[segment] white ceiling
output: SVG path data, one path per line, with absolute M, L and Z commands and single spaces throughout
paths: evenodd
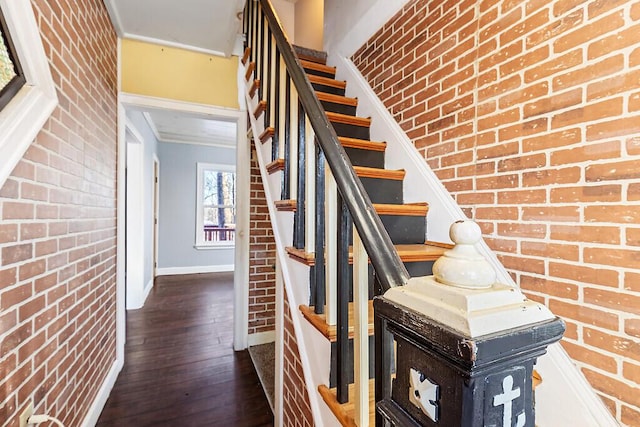
M 245 0 L 103 0 L 108 10 L 112 22 L 119 37 L 171 46 L 219 56 L 242 55 L 241 21 Z M 159 142 L 171 142 L 225 146 L 236 146 L 236 123 L 216 120 L 209 117 L 178 112 L 151 110 L 144 114 Z
M 198 144 L 227 147 L 235 147 L 236 143 L 236 138 L 237 126 L 236 122 L 230 121 L 217 120 L 201 115 L 165 110 L 151 110 L 143 113 L 156 138 L 160 142 Z
M 246 0 L 104 0 L 115 28 L 120 37 L 135 39 L 189 49 L 218 55 L 229 56 L 236 47 L 241 26 L 241 15 Z

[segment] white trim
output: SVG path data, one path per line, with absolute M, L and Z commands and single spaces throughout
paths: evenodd
M 248 345 L 249 306 L 249 275 L 250 243 L 249 239 L 250 221 L 250 185 L 251 152 L 245 129 L 247 129 L 246 114 L 241 114 L 237 122 L 236 172 L 236 221 L 234 262 L 236 267 L 234 275 L 234 335 L 233 346 L 236 351 L 246 349 Z M 238 73 L 241 74 L 241 66 Z
M 113 363 L 109 371 L 87 413 L 81 424 L 82 427 L 92 427 L 96 425 L 112 390 L 117 380 L 119 374 L 124 364 L 123 359 L 116 359 Z
M 536 424 L 551 427 L 563 427 L 569 425 L 579 425 L 583 427 L 615 427 L 619 425 L 602 401 L 596 394 L 591 386 L 577 368 L 558 342 L 547 347 L 547 354 L 538 359 L 536 369 L 540 374 L 543 381 L 538 387 L 536 393 Z M 562 408 L 561 412 L 557 408 Z
M 265 332 L 261 332 L 248 335 L 248 347 L 259 345 L 275 342 L 276 338 L 276 331 L 267 331 Z
M 0 188 L 2 186 L 46 122 L 58 103 L 55 86 L 52 79 L 48 61 L 43 47 L 39 29 L 29 0 L 0 0 L 0 6 L 6 19 L 13 42 L 26 80 L 25 84 L 4 108 L 0 112 L 0 150 L 3 154 L 0 163 Z
M 211 273 L 222 272 L 234 272 L 234 267 L 233 263 L 228 265 L 213 265 L 201 266 L 181 267 L 177 267 L 157 268 L 157 276 L 159 276 L 189 274 Z
M 197 250 L 223 250 L 232 249 L 236 246 L 234 244 L 230 244 L 221 242 L 211 242 L 213 243 L 205 244 L 197 244 L 192 247 Z
M 117 256 L 116 265 L 116 363 L 124 366 L 126 335 L 126 279 L 125 275 L 126 265 L 126 236 L 125 232 L 126 204 L 126 134 L 125 121 L 121 119 L 126 117 L 126 111 L 120 99 L 118 99 L 117 110 L 118 119 L 117 122 L 117 163 L 116 212 L 117 218 L 116 241 L 116 252 Z M 118 56 L 117 54 L 118 68 L 118 90 L 120 89 L 121 65 L 121 40 L 117 39 L 117 44 Z
M 239 350 L 246 348 L 248 329 L 248 277 L 249 243 L 248 239 L 249 221 L 248 211 L 250 188 L 250 156 L 246 136 L 243 131 L 246 127 L 246 110 L 214 106 L 125 93 L 119 92 L 118 122 L 122 128 L 119 134 L 119 147 L 124 145 L 125 137 L 123 119 L 126 115 L 125 107 L 138 110 L 155 109 L 179 111 L 202 115 L 219 119 L 234 120 L 237 124 L 237 177 L 241 176 L 247 179 L 237 179 L 237 195 L 240 205 L 247 211 L 247 215 L 237 215 L 236 222 L 235 260 L 238 267 L 234 275 L 234 349 Z M 118 289 L 117 299 L 122 307 L 118 317 L 117 325 L 119 329 L 122 342 L 121 357 L 124 357 L 125 327 L 126 329 L 124 302 L 125 289 L 124 284 L 124 267 L 121 265 L 120 275 L 122 282 Z M 124 169 L 122 160 L 126 156 L 119 152 L 119 181 L 124 183 Z M 118 224 L 124 224 L 125 215 L 124 208 L 118 211 Z M 118 259 L 124 259 L 124 236 L 119 242 L 118 248 L 122 251 Z M 227 271 L 233 271 L 234 267 L 226 266 Z M 118 39 L 119 49 L 121 49 L 121 40 Z M 120 194 L 125 194 L 123 189 Z M 119 53 L 119 65 L 121 60 Z
M 280 262 L 279 258 L 276 257 L 276 299 L 275 338 L 275 359 L 274 398 L 274 421 L 275 427 L 283 427 L 283 416 L 284 404 L 283 400 L 284 390 L 283 384 L 284 368 L 284 287 Z
M 129 137 L 140 133 L 128 127 L 130 123 L 126 123 L 126 165 L 127 169 L 126 182 L 126 198 L 127 202 L 126 210 L 126 310 L 141 308 L 144 304 L 144 281 L 145 267 L 144 262 L 145 246 L 144 235 L 145 219 L 143 215 L 144 209 L 143 203 L 145 191 L 144 184 L 144 140 L 138 141 Z
M 175 42 L 173 42 L 157 38 L 144 36 L 132 33 L 124 33 L 123 38 L 136 41 L 174 48 L 184 50 L 192 51 L 198 53 L 215 56 L 228 58 L 231 55 L 228 55 L 223 52 L 215 50 L 203 48 L 191 45 Z

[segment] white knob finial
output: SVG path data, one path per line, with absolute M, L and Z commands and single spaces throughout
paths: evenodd
M 475 244 L 481 240 L 482 236 L 480 227 L 474 221 L 457 221 L 450 227 L 450 238 L 455 244 L 454 248 L 448 251 L 434 263 L 433 272 L 436 281 L 443 284 L 459 287 L 480 289 L 492 287 L 496 280 L 496 273 L 491 264 L 475 249 Z

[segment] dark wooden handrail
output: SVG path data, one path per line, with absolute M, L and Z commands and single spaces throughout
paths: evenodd
M 377 278 L 384 291 L 396 286 L 401 286 L 407 283 L 410 276 L 397 253 L 389 236 L 374 208 L 361 182 L 357 176 L 349 159 L 323 109 L 289 41 L 284 32 L 269 0 L 259 0 L 261 4 L 279 51 L 298 93 L 298 97 L 305 110 L 318 142 L 324 152 L 325 158 L 330 167 L 339 191 L 351 214 L 353 221 L 375 270 Z

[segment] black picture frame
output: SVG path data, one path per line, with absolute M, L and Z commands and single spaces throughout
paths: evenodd
M 1 8 L 0 9 L 0 33 L 7 49 L 16 74 L 8 84 L 0 90 L 0 111 L 6 107 L 13 98 L 26 83 L 26 79 L 21 65 L 5 18 Z

